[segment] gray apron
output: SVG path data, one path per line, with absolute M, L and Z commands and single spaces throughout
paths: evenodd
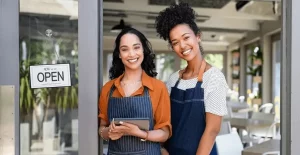
M 119 98 L 115 97 L 112 97 L 113 91 L 115 90 L 115 86 L 113 86 L 110 91 L 108 105 L 108 117 L 110 122 L 114 118 L 150 118 L 150 130 L 153 130 L 154 126 L 154 123 L 151 100 L 149 95 L 148 88 L 145 87 L 144 91 L 144 95 L 140 96 L 124 97 Z M 123 136 L 117 140 L 110 140 L 108 148 L 108 155 L 161 155 L 160 148 L 160 143 L 147 141 L 145 142 L 141 141 L 141 138 L 132 136 Z

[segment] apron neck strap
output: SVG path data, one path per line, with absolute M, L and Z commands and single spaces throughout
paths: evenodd
M 113 84 L 110 90 L 109 94 L 109 98 L 112 97 L 113 93 L 116 88 L 117 87 Z M 144 87 L 144 95 L 149 96 L 149 91 L 147 87 L 145 85 Z
M 114 84 L 113 84 L 111 88 L 109 93 L 109 97 L 112 97 L 113 93 L 116 88 Z
M 205 60 L 203 58 L 201 65 L 201 66 L 198 77 L 198 81 L 202 81 L 203 79 L 202 80 L 203 76 L 204 72 L 205 72 L 206 64 L 207 64 Z

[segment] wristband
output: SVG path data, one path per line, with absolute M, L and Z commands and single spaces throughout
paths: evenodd
M 140 140 L 144 142 L 147 141 L 148 137 L 148 131 L 144 131 L 146 132 L 146 137 L 143 139 Z

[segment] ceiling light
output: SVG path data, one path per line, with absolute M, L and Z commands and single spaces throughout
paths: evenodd
M 225 37 L 221 35 L 219 38 L 219 40 L 223 40 L 224 38 Z

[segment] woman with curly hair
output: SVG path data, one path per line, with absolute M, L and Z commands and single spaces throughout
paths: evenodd
M 203 49 L 201 45 L 201 36 L 199 28 L 195 22 L 196 14 L 194 10 L 186 3 L 181 3 L 177 4 L 172 4 L 171 6 L 160 12 L 156 20 L 156 30 L 160 37 L 168 41 L 176 55 L 187 62 L 187 67 L 172 74 L 167 82 L 167 86 L 170 94 L 171 102 L 171 112 L 172 136 L 165 144 L 167 151 L 172 155 L 218 155 L 215 140 L 215 139 L 219 132 L 223 116 L 227 114 L 226 101 L 226 96 L 228 88 L 224 75 L 220 70 L 212 66 L 205 61 L 203 57 Z
M 142 33 L 133 28 L 128 28 L 119 33 L 115 41 L 115 47 L 113 53 L 113 57 L 112 66 L 109 71 L 111 80 L 104 85 L 101 91 L 99 102 L 100 113 L 99 116 L 101 120 L 99 131 L 100 136 L 105 140 L 109 140 L 108 150 L 108 154 L 115 155 L 160 155 L 161 148 L 160 143 L 165 141 L 171 136 L 170 113 L 170 100 L 167 88 L 164 83 L 154 78 L 157 74 L 155 70 L 155 66 L 154 62 L 155 56 L 151 48 L 150 43 Z M 142 130 L 136 125 L 124 122 L 120 122 L 120 126 L 114 123 L 114 118 L 148 118 L 150 121 L 149 130 Z

